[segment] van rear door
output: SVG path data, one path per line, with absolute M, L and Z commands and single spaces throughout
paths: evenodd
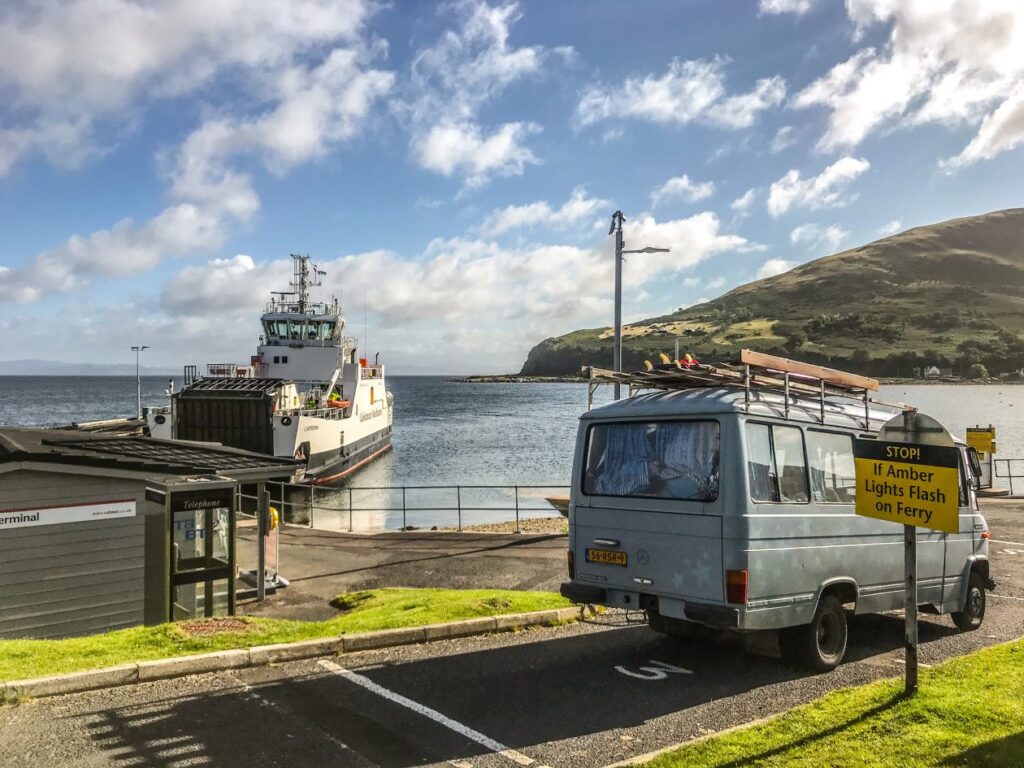
M 717 420 L 619 421 L 589 425 L 584 438 L 581 473 L 573 507 L 573 540 L 576 581 L 609 588 L 711 602 L 723 602 L 721 523 L 719 500 L 720 427 Z
M 575 506 L 575 567 L 577 580 L 605 587 L 710 602 L 723 602 L 721 543 L 721 517 L 700 512 L 691 514 L 676 510 L 652 511 L 619 504 L 615 506 Z

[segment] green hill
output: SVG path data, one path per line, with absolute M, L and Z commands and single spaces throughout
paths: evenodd
M 920 227 L 804 264 L 784 274 L 743 285 L 712 301 L 624 327 L 624 369 L 641 368 L 643 359 L 656 359 L 658 351 L 672 355 L 677 336 L 681 348 L 706 361 L 733 359 L 741 348 L 752 348 L 875 375 L 914 375 L 914 369 L 933 364 L 966 375 L 979 363 L 992 375 L 1024 368 L 1024 209 L 1011 209 Z M 564 375 L 578 372 L 581 365 L 612 366 L 612 328 L 580 330 L 541 342 L 532 349 L 522 370 L 523 375 Z

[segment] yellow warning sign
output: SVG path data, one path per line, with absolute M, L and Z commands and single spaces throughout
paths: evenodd
M 977 451 L 992 454 L 996 453 L 995 432 L 994 428 L 987 429 L 979 428 L 968 428 L 966 431 L 966 439 L 967 445 L 976 449 Z
M 855 443 L 855 460 L 856 482 L 855 510 L 858 515 L 954 533 L 959 530 L 959 490 L 957 448 L 951 447 L 898 443 L 859 438 Z

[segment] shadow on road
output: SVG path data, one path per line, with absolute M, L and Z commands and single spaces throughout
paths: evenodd
M 554 637 L 538 636 L 536 640 L 452 653 L 450 646 L 437 646 L 442 655 L 409 659 L 392 652 L 367 656 L 343 656 L 335 660 L 392 693 L 438 712 L 513 749 L 526 751 L 578 738 L 617 739 L 614 735 L 675 713 L 676 740 L 684 738 L 695 723 L 719 729 L 811 699 L 830 688 L 828 675 L 818 678 L 772 658 L 744 654 L 741 645 L 663 637 L 642 626 L 622 626 L 611 630 Z M 150 703 L 141 708 L 112 708 L 87 716 L 91 736 L 119 765 L 178 766 L 186 757 L 196 765 L 243 765 L 249 768 L 286 763 L 292 768 L 333 763 L 359 766 L 363 756 L 381 768 L 410 768 L 427 763 L 472 759 L 489 754 L 488 748 L 384 696 L 309 663 L 304 674 L 284 676 L 270 668 L 242 673 L 253 685 Z M 897 616 L 855 617 L 848 651 L 854 660 L 902 648 L 902 619 Z M 976 749 L 979 764 L 994 764 L 1020 746 L 1021 736 Z M 921 643 L 925 645 L 953 631 L 930 622 L 921 622 Z M 814 735 L 821 739 L 853 724 L 855 719 Z M 800 746 L 802 742 L 765 752 L 766 759 Z M 787 685 L 805 679 L 808 685 L 798 690 Z M 339 751 L 349 750 L 348 758 L 339 763 Z

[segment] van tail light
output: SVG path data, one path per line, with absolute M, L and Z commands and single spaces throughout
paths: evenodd
M 980 533 L 980 538 L 986 540 L 991 538 L 991 534 L 989 530 L 985 530 Z
M 748 570 L 726 570 L 726 599 L 728 603 L 737 604 L 746 604 L 748 591 Z
M 570 581 L 575 578 L 575 572 L 574 553 L 570 548 L 567 552 L 568 573 Z

